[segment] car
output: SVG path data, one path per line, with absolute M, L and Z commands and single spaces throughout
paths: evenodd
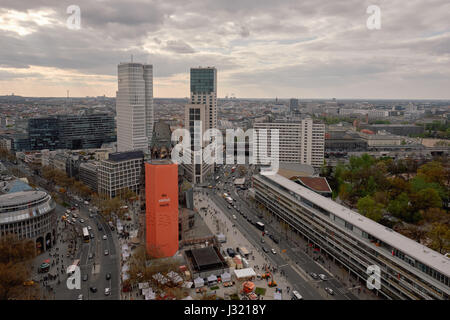
M 324 274 L 319 274 L 319 278 L 324 281 L 327 280 L 326 275 Z
M 237 219 L 236 215 L 232 215 L 233 219 Z
M 226 251 L 228 255 L 232 258 L 236 255 L 235 251 L 231 248 L 227 248 Z
M 103 226 L 99 225 L 97 226 L 99 231 L 102 231 L 102 227 Z
M 87 228 L 89 231 L 93 229 L 92 228 L 91 226 L 87 226 Z
M 261 243 L 265 243 L 265 241 L 262 237 L 261 239 Z
M 94 256 L 94 254 L 93 253 L 89 253 L 88 258 L 88 259 L 92 259 Z
M 93 293 L 96 293 L 97 292 L 97 288 L 95 287 L 90 287 L 90 291 Z
M 272 254 L 276 254 L 276 251 L 272 248 L 271 250 Z
M 263 245 L 262 250 L 266 253 L 268 253 L 270 251 L 265 247 Z
M 314 279 L 318 279 L 318 275 L 316 273 L 312 272 L 311 271 L 310 276 Z
M 107 235 L 105 235 L 107 234 L 103 235 L 102 239 L 105 240 L 107 240 Z
M 90 233 L 90 239 L 94 239 L 95 237 L 93 233 Z
M 334 292 L 331 288 L 327 287 L 326 286 L 325 290 L 328 294 L 333 295 L 334 295 Z
M 84 223 L 84 219 L 80 219 L 80 223 Z
M 83 300 L 83 294 L 79 294 L 77 300 Z
M 76 221 L 76 219 L 74 218 L 72 218 L 72 222 L 75 223 Z
M 84 274 L 82 279 L 83 281 L 87 281 L 88 279 L 88 275 L 86 274 Z
M 109 251 L 106 249 L 105 251 L 104 249 L 104 255 L 106 255 L 104 256 L 109 255 Z
M 106 280 L 110 280 L 111 278 L 111 273 L 107 273 L 106 276 Z
M 231 206 L 229 205 L 226 207 L 229 209 L 231 209 Z
M 94 216 L 93 212 L 92 214 L 91 212 L 89 215 L 90 218 L 93 218 Z
M 104 291 L 105 296 L 106 296 L 110 295 L 111 291 L 110 288 L 105 288 L 105 293 Z
M 84 201 L 85 206 L 86 205 L 89 205 L 89 202 L 88 201 Z
M 276 238 L 272 236 L 271 238 L 274 243 L 278 244 L 279 242 L 280 241 Z

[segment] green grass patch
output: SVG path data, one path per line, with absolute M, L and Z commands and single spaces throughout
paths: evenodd
M 211 290 L 218 290 L 219 288 L 219 286 L 214 286 L 209 289 Z
M 240 300 L 239 296 L 236 294 L 231 294 L 230 297 L 231 300 Z
M 266 292 L 266 289 L 264 289 L 266 288 L 256 287 L 255 292 L 257 295 L 261 295 L 264 296 Z

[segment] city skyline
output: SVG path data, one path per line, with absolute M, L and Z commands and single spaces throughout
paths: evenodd
M 136 1 L 125 5 L 118 2 L 98 3 L 79 2 L 81 25 L 79 30 L 69 29 L 65 24 L 69 16 L 66 4 L 46 2 L 17 3 L 6 1 L 0 10 L 0 39 L 4 45 L 0 54 L 0 95 L 45 96 L 65 96 L 69 89 L 71 97 L 102 96 L 114 97 L 117 89 L 115 66 L 134 57 L 134 61 L 154 65 L 154 97 L 184 98 L 189 89 L 189 72 L 190 67 L 213 65 L 220 71 L 218 97 L 233 96 L 244 98 L 270 98 L 275 97 L 373 99 L 449 99 L 446 88 L 450 87 L 449 67 L 450 63 L 448 46 L 450 35 L 445 13 L 450 5 L 444 1 L 430 3 L 380 2 L 381 30 L 369 30 L 366 25 L 369 15 L 366 11 L 371 2 L 349 1 L 339 3 L 286 1 L 283 7 L 272 1 L 241 5 L 213 1 L 206 3 L 151 2 L 147 3 Z

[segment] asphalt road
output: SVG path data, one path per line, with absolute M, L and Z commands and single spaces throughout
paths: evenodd
M 205 188 L 203 189 L 209 196 L 235 224 L 242 234 L 257 248 L 265 247 L 269 250 L 273 248 L 278 254 L 266 253 L 266 256 L 271 260 L 274 265 L 283 270 L 286 275 L 288 280 L 299 293 L 306 299 L 317 299 L 331 298 L 339 300 L 344 300 L 357 299 L 357 297 L 350 292 L 327 270 L 318 264 L 300 248 L 292 248 L 290 244 L 281 236 L 281 234 L 262 218 L 257 217 L 256 211 L 248 206 L 236 190 L 232 183 L 237 174 L 230 174 L 225 179 L 223 169 L 219 174 L 222 178 L 219 190 Z M 274 243 L 268 236 L 264 237 L 265 244 L 261 243 L 262 236 L 262 232 L 248 222 L 235 208 L 228 209 L 228 204 L 222 196 L 223 192 L 224 182 L 228 183 L 227 187 L 232 198 L 236 200 L 235 204 L 243 213 L 253 221 L 262 221 L 265 225 L 265 230 L 272 234 L 279 240 L 278 244 Z M 309 274 L 311 272 L 318 274 L 325 274 L 329 280 L 313 279 Z M 331 288 L 334 292 L 333 296 L 328 295 L 325 291 L 325 287 Z M 232 218 L 233 213 L 237 219 Z M 215 181 L 211 185 L 216 186 Z M 227 169 L 228 166 L 224 169 L 229 173 Z M 285 252 L 281 253 L 284 248 Z
M 81 279 L 86 274 L 89 276 L 87 281 L 81 281 L 81 290 L 75 289 L 69 290 L 66 285 L 67 274 L 61 275 L 61 285 L 52 284 L 55 289 L 54 299 L 65 300 L 76 300 L 80 294 L 83 294 L 83 299 L 96 300 L 120 300 L 119 278 L 120 274 L 119 270 L 120 266 L 120 250 L 116 232 L 112 232 L 108 224 L 99 216 L 95 214 L 91 219 L 89 216 L 89 207 L 73 199 L 70 202 L 71 207 L 78 203 L 78 217 L 75 224 L 80 233 L 83 227 L 90 225 L 92 229 L 90 232 L 94 234 L 94 238 L 87 243 L 83 242 L 81 238 L 78 238 L 78 244 L 79 248 L 76 252 L 73 261 L 66 257 L 67 248 L 67 244 L 57 244 L 60 249 L 57 254 L 63 254 L 65 262 L 65 269 L 76 259 L 80 260 L 79 266 L 81 273 Z M 28 167 L 19 161 L 19 165 L 15 165 L 9 162 L 3 162 L 10 169 L 15 167 L 29 175 L 34 177 L 42 189 L 46 186 L 47 181 L 41 177 L 34 175 Z M 56 211 L 59 221 L 61 220 L 61 216 L 65 214 L 65 208 L 57 204 Z M 47 251 L 37 258 L 38 260 L 43 258 L 47 259 L 49 257 Z M 104 296 L 105 288 L 110 288 L 111 292 L 109 296 Z M 97 292 L 93 293 L 88 289 L 91 287 L 97 287 Z M 111 273 L 111 279 L 106 280 L 106 273 Z M 93 260 L 88 258 L 90 253 L 94 254 Z M 99 231 L 97 225 L 102 225 L 102 231 Z M 105 233 L 107 236 L 107 240 L 101 239 Z M 109 255 L 104 255 L 105 250 L 109 251 Z M 84 219 L 84 223 L 79 222 L 81 218 Z

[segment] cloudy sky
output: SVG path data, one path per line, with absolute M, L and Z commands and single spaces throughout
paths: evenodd
M 218 97 L 228 96 L 263 98 L 279 97 L 284 98 L 423 98 L 450 99 L 450 2 L 446 0 L 247 0 L 164 0 L 160 1 L 118 0 L 93 1 L 89 0 L 0 0 L 0 95 L 12 93 L 25 96 L 65 96 L 68 89 L 71 96 L 114 96 L 117 89 L 117 63 L 129 61 L 132 54 L 135 62 L 151 63 L 154 67 L 154 97 L 184 97 L 189 95 L 189 68 L 195 66 L 216 66 L 218 70 Z M 368 30 L 366 22 L 370 15 L 366 11 L 369 5 L 377 5 L 381 10 L 381 30 Z M 82 10 L 80 30 L 69 29 L 67 7 L 75 4 Z

